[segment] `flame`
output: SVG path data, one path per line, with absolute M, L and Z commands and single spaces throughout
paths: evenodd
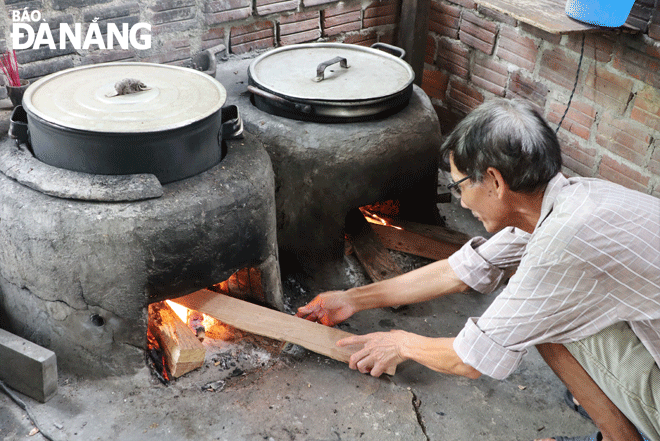
M 209 337 L 218 340 L 232 340 L 234 334 L 229 326 L 206 314 L 200 313 L 170 300 L 164 300 L 170 306 L 180 319 L 190 327 L 192 322 L 191 317 L 201 315 L 203 321 L 196 323 L 204 327 L 206 337 Z
M 364 216 L 367 221 L 374 224 L 386 226 L 394 228 L 400 230 L 404 230 L 401 227 L 394 225 L 387 219 L 376 214 L 376 213 L 372 212 L 366 207 L 360 207 L 360 211 Z
M 170 300 L 166 300 L 166 302 L 183 322 L 187 322 L 188 308 L 185 307 Z

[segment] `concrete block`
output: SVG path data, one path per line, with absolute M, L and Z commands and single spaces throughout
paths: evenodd
M 55 353 L 4 330 L 0 329 L 0 379 L 13 389 L 40 402 L 46 402 L 54 395 L 57 389 L 57 366 Z

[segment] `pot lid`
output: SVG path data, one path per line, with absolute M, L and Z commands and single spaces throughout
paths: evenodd
M 227 97 L 226 91 L 220 83 L 206 74 L 192 69 L 175 66 L 146 63 L 127 62 L 98 64 L 73 68 L 54 73 L 37 81 L 26 90 L 22 104 L 27 111 L 48 122 L 67 128 L 106 133 L 140 133 L 157 132 L 183 127 L 212 115 L 222 107 Z
M 351 102 L 378 99 L 396 94 L 407 88 L 414 81 L 414 72 L 408 63 L 384 51 L 357 45 L 338 43 L 314 43 L 287 46 L 264 53 L 252 62 L 248 71 L 250 79 L 259 87 L 284 97 L 303 100 Z

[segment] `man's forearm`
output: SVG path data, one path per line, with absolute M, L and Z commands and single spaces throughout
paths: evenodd
M 425 266 L 396 277 L 367 285 L 350 289 L 345 292 L 351 297 L 357 310 L 362 310 L 422 302 L 447 294 L 464 291 L 470 288 L 458 278 L 446 259 Z
M 457 354 L 453 348 L 453 344 L 454 338 L 432 338 L 408 333 L 401 348 L 401 355 L 406 359 L 413 360 L 433 370 L 448 374 L 464 376 L 473 379 L 479 378 L 481 373 L 472 367 L 464 363 Z

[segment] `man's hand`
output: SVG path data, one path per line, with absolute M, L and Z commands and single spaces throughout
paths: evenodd
M 363 373 L 370 373 L 373 377 L 378 377 L 390 367 L 395 367 L 406 359 L 402 354 L 402 349 L 409 339 L 410 334 L 404 331 L 398 330 L 394 330 L 389 332 L 382 332 L 350 337 L 337 341 L 337 346 L 352 346 L 362 345 L 362 349 L 359 350 L 350 357 L 349 366 L 352 369 L 356 369 Z
M 344 291 L 329 291 L 319 295 L 306 305 L 299 308 L 296 316 L 328 326 L 333 326 L 342 322 L 354 314 L 357 310 L 350 298 Z

